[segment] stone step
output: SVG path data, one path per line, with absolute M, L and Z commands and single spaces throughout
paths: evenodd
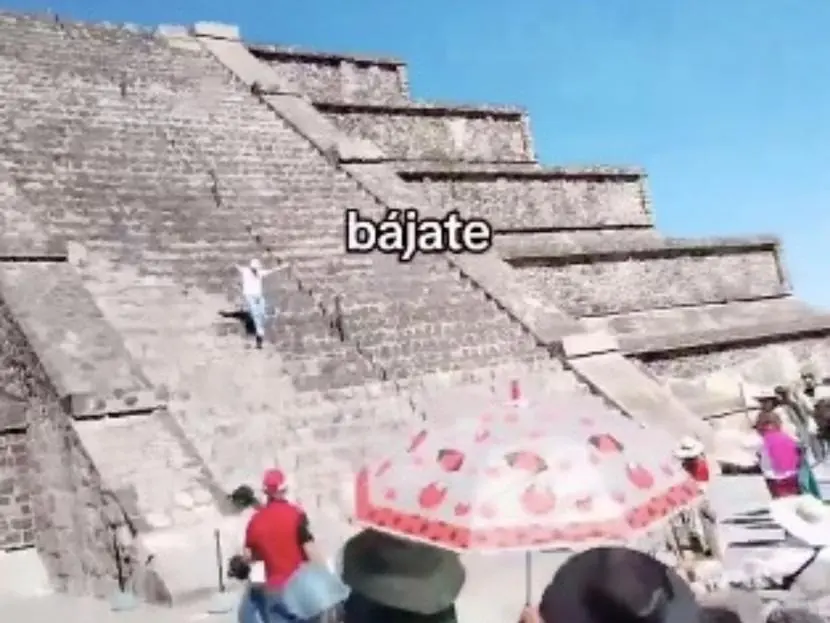
M 83 417 L 151 410 L 158 406 L 152 387 L 140 365 L 130 355 L 117 331 L 109 324 L 72 265 L 65 263 L 26 263 L 0 263 L 0 296 L 18 325 L 22 328 L 28 342 L 35 350 L 60 396 L 65 399 L 75 417 Z
M 199 457 L 190 454 L 165 424 L 166 415 L 160 413 L 152 415 L 78 422 L 75 430 L 108 486 L 115 490 L 123 505 L 131 499 L 135 507 L 126 509 L 143 531 L 169 527 L 198 524 L 206 519 L 218 516 L 214 498 L 209 488 L 205 487 L 207 475 Z
M 575 316 L 600 316 L 640 311 L 648 309 L 699 305 L 785 296 L 791 291 L 781 274 L 777 240 L 766 237 L 755 238 L 698 240 L 664 239 L 621 248 L 607 244 L 592 248 L 586 248 L 577 253 L 552 250 L 516 251 L 517 255 L 508 254 L 508 260 L 527 282 L 560 309 Z
M 692 306 L 676 308 L 654 309 L 581 319 L 581 324 L 590 331 L 609 331 L 619 335 L 622 339 L 664 335 L 694 331 L 703 331 L 725 329 L 742 326 L 762 324 L 770 319 L 789 320 L 813 315 L 817 313 L 805 303 L 791 296 L 764 299 Z
M 532 162 L 535 158 L 530 145 L 524 111 L 516 108 L 412 103 L 394 106 L 329 102 L 314 102 L 317 109 L 347 135 L 371 141 L 391 159 L 404 160 L 457 160 L 477 162 Z
M 290 47 L 267 45 L 247 45 L 248 50 L 257 58 L 275 70 L 283 89 L 305 94 L 314 100 L 354 102 L 378 104 L 398 103 L 408 101 L 408 84 L 405 77 L 405 65 L 402 61 L 388 58 L 332 54 L 300 50 Z
M 830 336 L 830 314 L 815 313 L 783 317 L 750 324 L 700 330 L 682 330 L 667 334 L 641 335 L 620 338 L 620 347 L 629 354 L 656 356 L 662 354 L 664 358 L 670 355 L 676 356 L 684 352 L 691 352 L 701 348 L 720 349 L 756 345 L 760 343 L 781 342 L 802 338 L 816 338 Z
M 400 162 L 394 166 L 403 179 L 419 188 L 434 206 L 448 210 L 458 210 L 464 218 L 484 218 L 497 230 L 524 230 L 637 227 L 654 227 L 653 217 L 648 205 L 643 170 L 632 168 L 593 167 L 545 167 L 536 165 L 480 164 L 445 162 Z M 509 211 L 503 208 L 507 205 L 513 206 Z

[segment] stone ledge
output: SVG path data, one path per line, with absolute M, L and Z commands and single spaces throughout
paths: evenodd
M 76 393 L 63 395 L 62 400 L 63 407 L 76 419 L 96 419 L 102 417 L 146 413 L 162 408 L 166 403 L 156 395 L 156 392 L 150 389 L 142 390 L 131 389 L 125 390 L 116 389 L 108 394 Z
M 537 248 L 529 248 L 514 244 L 507 240 L 497 241 L 496 249 L 514 266 L 534 265 L 561 266 L 576 264 L 633 260 L 663 259 L 672 257 L 738 254 L 762 251 L 778 253 L 780 246 L 779 238 L 772 236 L 761 235 L 744 237 L 718 237 L 689 239 L 683 238 L 666 238 L 644 239 L 634 243 L 626 239 L 617 242 L 613 240 L 603 240 L 575 252 L 571 244 L 561 246 L 552 241 Z
M 623 412 L 646 425 L 665 430 L 677 436 L 690 435 L 696 436 L 709 448 L 712 444 L 712 430 L 703 420 L 692 412 L 663 385 L 655 379 L 643 373 L 634 362 L 627 359 L 618 352 L 608 352 L 594 355 L 567 359 L 569 364 L 579 377 Z
M 786 338 L 804 337 L 814 335 L 830 335 L 830 313 L 782 321 L 699 331 L 678 332 L 673 334 L 633 336 L 618 336 L 622 351 L 629 355 L 666 355 L 684 352 L 706 350 L 714 350 L 737 346 L 746 346 L 765 343 Z
M 638 181 L 646 176 L 645 169 L 634 167 L 590 166 L 546 166 L 533 163 L 467 163 L 424 161 L 395 161 L 390 163 L 406 181 L 416 181 L 427 178 L 432 179 L 458 179 L 478 181 L 505 178 L 511 178 L 541 180 L 552 179 L 599 180 L 613 180 Z
M 0 262 L 66 262 L 70 256 L 66 241 L 59 239 L 39 239 L 26 236 L 17 236 L 4 233 L 0 237 Z
M 466 105 L 462 104 L 414 102 L 403 104 L 385 104 L 353 103 L 330 101 L 314 101 L 314 106 L 323 114 L 397 114 L 415 116 L 434 116 L 453 115 L 474 118 L 480 118 L 493 117 L 521 121 L 527 115 L 524 108 L 512 106 L 482 105 Z
M 589 333 L 582 333 L 566 336 L 562 339 L 562 351 L 568 359 L 594 355 L 610 352 L 614 352 L 619 350 L 619 344 L 617 338 L 608 332 L 602 331 L 597 331 Z
M 405 61 L 392 57 L 330 52 L 323 52 L 304 49 L 292 46 L 287 46 L 263 44 L 246 44 L 247 49 L 256 57 L 265 61 L 272 60 L 295 60 L 313 62 L 325 62 L 333 64 L 337 64 L 344 61 L 367 66 L 375 65 L 395 68 L 406 65 Z
M 203 37 L 215 39 L 236 41 L 240 40 L 240 31 L 239 27 L 235 25 L 218 22 L 201 21 L 193 24 L 189 30 L 191 35 L 197 37 Z
M 67 408 L 79 418 L 151 410 L 161 402 L 152 397 L 153 389 L 126 349 L 119 335 L 106 320 L 73 266 L 68 263 L 0 263 L 0 298 L 34 350 Z
M 28 426 L 27 415 L 27 402 L 22 398 L 6 391 L 0 386 L 0 435 L 25 432 Z

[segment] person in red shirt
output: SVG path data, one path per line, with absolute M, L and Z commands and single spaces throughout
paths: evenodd
M 325 567 L 326 563 L 316 548 L 307 517 L 301 508 L 285 499 L 287 489 L 285 476 L 281 470 L 273 469 L 265 472 L 262 485 L 265 501 L 250 519 L 246 530 L 243 556 L 250 562 L 261 561 L 265 569 L 265 584 L 261 587 L 250 587 L 243 598 L 239 613 L 239 623 L 288 623 L 302 620 L 293 614 L 285 603 L 284 590 L 290 579 L 308 561 Z M 263 611 L 268 613 L 268 621 L 261 621 Z
M 710 481 L 710 474 L 707 457 L 705 455 L 703 445 L 696 439 L 689 437 L 684 437 L 675 452 L 675 456 L 679 459 L 683 468 L 695 481 L 704 486 Z

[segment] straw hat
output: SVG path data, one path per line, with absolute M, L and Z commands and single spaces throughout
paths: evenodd
M 687 436 L 682 438 L 679 445 L 674 451 L 674 456 L 681 460 L 695 458 L 704 454 L 705 449 L 702 443 L 693 437 Z

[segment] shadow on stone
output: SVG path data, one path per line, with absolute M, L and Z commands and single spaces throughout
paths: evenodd
M 220 311 L 219 315 L 224 318 L 236 320 L 241 324 L 247 336 L 254 336 L 256 332 L 254 323 L 252 318 L 248 312 L 244 310 L 235 310 L 233 311 Z

